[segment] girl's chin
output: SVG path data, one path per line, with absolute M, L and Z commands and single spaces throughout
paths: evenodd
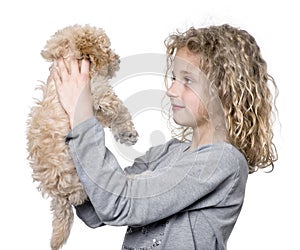
M 189 122 L 182 120 L 184 119 L 179 119 L 175 117 L 177 116 L 173 116 L 173 120 L 177 125 L 185 127 L 192 127 L 192 124 Z

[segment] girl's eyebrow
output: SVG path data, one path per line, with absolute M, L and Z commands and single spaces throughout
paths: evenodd
M 180 73 L 182 76 L 187 76 L 193 79 L 197 79 L 197 74 L 196 76 L 195 72 L 185 71 L 187 70 L 181 70 Z
M 183 74 L 187 74 L 192 75 L 192 72 L 186 71 L 187 70 L 182 70 L 178 73 Z M 175 75 L 175 73 L 173 69 L 171 73 L 174 75 Z
M 179 73 L 182 75 L 187 75 L 195 77 L 196 76 L 195 72 L 188 71 L 184 70 L 181 70 Z
M 187 75 L 191 77 L 195 77 L 195 74 L 193 72 L 185 70 L 180 70 L 179 73 L 181 75 Z M 173 69 L 171 73 L 173 77 L 174 76 L 176 75 Z

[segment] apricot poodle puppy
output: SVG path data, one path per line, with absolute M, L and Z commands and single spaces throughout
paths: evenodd
M 28 147 L 28 157 L 30 165 L 33 171 L 32 178 L 39 183 L 38 189 L 43 195 L 51 197 L 51 209 L 53 213 L 51 246 L 52 250 L 59 249 L 67 240 L 70 233 L 74 216 L 72 206 L 81 204 L 88 198 L 79 179 L 68 151 L 68 147 L 65 142 L 65 137 L 70 129 L 70 125 L 68 117 L 61 105 L 57 95 L 54 81 L 48 78 L 48 81 L 40 86 L 43 96 L 30 111 L 28 121 L 27 137 Z M 119 57 L 110 48 L 110 43 L 109 39 L 103 30 L 98 28 L 89 26 L 73 25 L 58 31 L 48 40 L 44 49 L 41 53 L 42 57 L 53 64 L 54 61 L 60 57 L 64 57 L 67 62 L 70 56 L 75 56 L 78 60 L 87 59 L 90 61 L 90 81 L 94 104 L 95 117 L 101 122 L 103 126 L 110 128 L 113 134 L 115 139 L 121 143 L 132 145 L 137 141 L 138 135 L 135 129 L 130 115 L 127 109 L 114 92 L 109 82 L 119 68 Z

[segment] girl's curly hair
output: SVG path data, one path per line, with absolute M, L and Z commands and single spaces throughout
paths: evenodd
M 277 153 L 276 148 L 272 141 L 273 137 L 272 124 L 272 116 L 273 98 L 268 83 L 271 82 L 277 95 L 278 91 L 275 81 L 267 72 L 267 65 L 261 55 L 260 49 L 255 40 L 248 32 L 226 24 L 219 26 L 212 26 L 205 28 L 196 29 L 193 27 L 182 33 L 178 32 L 169 36 L 165 41 L 167 49 L 167 67 L 166 78 L 172 69 L 172 63 L 176 52 L 181 48 L 186 47 L 193 53 L 200 55 L 200 70 L 205 73 L 210 82 L 216 87 L 222 104 L 225 115 L 227 135 L 227 139 L 245 155 L 249 165 L 249 174 L 271 165 L 273 171 L 273 162 L 277 160 Z M 182 128 L 181 135 L 184 140 L 188 128 Z

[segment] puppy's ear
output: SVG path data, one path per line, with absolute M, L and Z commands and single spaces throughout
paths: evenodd
M 46 61 L 50 61 L 51 62 L 59 58 L 60 57 L 67 57 L 70 51 L 72 51 L 71 44 L 69 40 L 65 38 L 66 39 L 61 39 L 58 37 L 53 37 L 49 40 L 48 40 L 43 50 L 41 51 L 41 55 Z
M 78 24 L 73 26 L 68 26 L 56 32 L 50 38 L 46 43 L 43 50 L 41 51 L 41 55 L 46 61 L 50 61 L 51 62 L 60 57 L 66 57 L 68 56 L 70 51 L 74 51 L 74 34 L 78 28 Z
M 54 56 L 49 50 L 45 49 L 41 51 L 41 55 L 46 61 L 53 62 L 55 60 Z
M 108 74 L 111 76 L 109 77 L 113 77 L 118 70 L 119 70 L 120 66 L 120 60 L 119 56 L 112 51 L 111 52 L 109 57 L 110 61 L 109 63 Z

